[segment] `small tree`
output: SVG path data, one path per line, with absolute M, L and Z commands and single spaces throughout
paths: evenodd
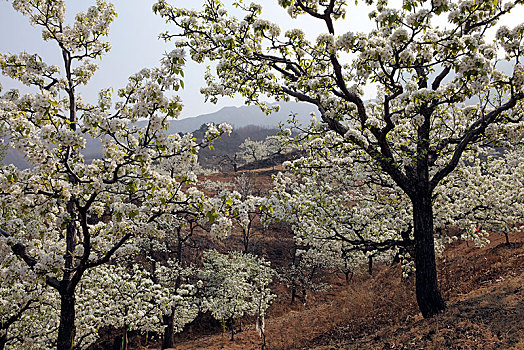
M 275 157 L 291 151 L 295 148 L 293 143 L 289 141 L 287 137 L 279 135 L 271 135 L 262 141 L 253 141 L 248 137 L 240 146 L 240 151 L 235 154 L 240 156 L 246 163 L 268 159 L 272 159 Z
M 242 159 L 246 162 L 255 162 L 265 158 L 267 158 L 268 154 L 267 150 L 264 146 L 263 141 L 254 141 L 248 138 L 239 146 L 240 150 L 239 153 Z
M 312 139 L 335 146 L 332 150 L 321 148 L 325 157 L 336 169 L 350 169 L 357 164 L 366 164 L 364 179 L 372 179 L 378 173 L 382 186 L 402 194 L 412 226 L 413 252 L 416 271 L 416 292 L 418 305 L 424 317 L 430 317 L 444 309 L 445 305 L 438 288 L 435 255 L 433 198 L 439 193 L 441 182 L 456 169 L 463 154 L 469 152 L 474 144 L 483 142 L 485 133 L 489 128 L 500 129 L 512 124 L 521 124 L 524 75 L 521 63 L 524 26 L 520 25 L 512 29 L 502 26 L 496 31 L 497 42 L 486 40 L 486 36 L 506 14 L 522 2 L 484 1 L 434 1 L 405 0 L 401 8 L 390 8 L 385 1 L 365 1 L 375 6 L 369 16 L 375 28 L 368 33 L 347 32 L 338 34 L 335 22 L 352 15 L 350 6 L 342 0 L 319 1 L 292 0 L 279 2 L 292 17 L 304 15 L 323 24 L 325 29 L 311 42 L 301 29 L 288 30 L 282 35 L 278 25 L 260 17 L 261 5 L 239 5 L 246 13 L 242 20 L 232 17 L 218 0 L 208 0 L 201 12 L 171 7 L 161 0 L 154 7 L 155 11 L 181 29 L 180 35 L 165 34 L 166 38 L 180 36 L 177 46 L 189 48 L 191 56 L 197 63 L 209 59 L 217 62 L 216 74 L 206 74 L 208 86 L 201 91 L 213 101 L 223 95 L 242 94 L 248 103 L 256 103 L 268 111 L 268 106 L 260 100 L 263 94 L 284 100 L 292 98 L 315 105 L 320 113 L 321 127 L 311 130 Z M 368 84 L 376 84 L 377 92 L 371 103 L 365 103 L 361 87 Z M 512 68 L 508 75 L 499 70 L 499 51 Z M 437 19 L 447 18 L 446 25 L 436 26 Z M 307 168 L 315 168 L 315 158 Z
M 250 315 L 264 318 L 265 313 L 274 297 L 269 288 L 274 273 L 268 262 L 260 258 L 240 252 L 230 252 L 226 254 L 221 254 L 214 250 L 210 250 L 203 255 L 203 269 L 200 275 L 201 279 L 204 284 L 204 296 L 203 307 L 209 310 L 216 319 L 228 324 L 231 328 L 231 340 L 234 340 L 235 320 L 246 315 Z
M 199 283 L 193 283 L 198 277 L 198 272 L 193 267 L 182 267 L 182 262 L 170 258 L 167 263 L 158 267 L 155 273 L 158 277 L 158 282 L 170 291 L 171 298 L 168 312 L 163 315 L 162 324 L 164 328 L 162 344 L 162 348 L 173 347 L 174 343 L 173 339 L 174 335 L 182 331 L 184 326 L 194 320 L 197 316 L 201 308 L 201 296 L 197 294 Z
M 241 197 L 233 201 L 231 209 L 231 214 L 234 221 L 240 228 L 242 236 L 242 240 L 244 253 L 248 253 L 253 238 L 256 232 L 255 224 L 264 225 L 268 224 L 262 221 L 270 211 L 270 205 L 267 198 L 250 195 L 246 197 Z
M 321 274 L 325 269 L 334 267 L 333 262 L 326 258 L 326 251 L 313 248 L 303 247 L 298 247 L 296 245 L 293 247 L 292 260 L 290 265 L 279 270 L 279 278 L 290 290 L 290 302 L 294 303 L 299 296 L 302 299 L 302 304 L 307 305 L 308 291 L 321 291 L 327 289 L 327 284 L 321 280 Z M 301 295 L 298 294 L 300 291 Z

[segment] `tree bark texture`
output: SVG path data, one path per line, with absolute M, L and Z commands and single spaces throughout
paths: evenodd
M 164 315 L 163 318 L 163 324 L 166 325 L 162 345 L 162 349 L 165 349 L 174 347 L 174 308 L 171 313 L 168 315 Z
M 422 315 L 426 318 L 431 317 L 444 310 L 446 306 L 438 288 L 433 231 L 433 216 L 431 199 L 431 195 L 423 195 L 413 200 L 413 213 L 415 244 L 416 292 L 417 302 Z
M 5 346 L 7 342 L 7 332 L 5 335 L 1 336 L 0 337 L 0 350 L 4 350 Z
M 126 324 L 124 324 L 124 327 L 122 339 L 122 344 L 121 349 L 123 350 L 127 350 L 128 348 L 128 325 Z
M 61 300 L 60 317 L 60 322 L 58 335 L 57 342 L 57 350 L 71 350 L 72 348 L 75 331 L 75 327 L 74 323 L 75 319 L 75 299 L 74 294 L 69 293 L 60 291 Z
M 162 349 L 173 348 L 174 346 L 174 322 L 175 310 L 176 309 L 172 308 L 171 313 L 163 316 L 163 324 L 166 325 L 163 338 L 162 345 Z M 181 228 L 178 228 L 177 233 L 176 260 L 180 265 L 182 262 L 182 254 L 184 242 L 189 238 L 192 233 L 192 228 L 191 230 L 191 234 L 185 237 L 182 237 L 181 232 Z M 179 273 L 176 279 L 174 289 L 175 294 L 182 283 L 181 278 Z

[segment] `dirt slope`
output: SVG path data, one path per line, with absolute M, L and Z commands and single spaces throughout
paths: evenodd
M 509 247 L 503 244 L 503 237 L 492 234 L 490 246 L 480 249 L 464 242 L 454 244 L 448 248 L 438 264 L 442 293 L 447 300 L 448 308 L 443 314 L 429 320 L 423 319 L 416 308 L 413 280 L 401 280 L 398 267 L 384 267 L 375 272 L 372 278 L 366 275 L 355 276 L 348 286 L 340 279 L 328 291 L 311 295 L 307 306 L 300 304 L 290 305 L 283 287 L 278 288 L 279 300 L 272 308 L 266 326 L 266 349 L 307 349 L 320 350 L 343 349 L 524 349 L 524 233 L 512 235 L 513 244 Z M 177 344 L 175 350 L 261 349 L 262 342 L 253 326 L 245 325 L 243 332 L 235 335 L 235 341 L 230 341 L 228 333 L 187 339 Z
M 397 325 L 379 330 L 376 334 L 348 341 L 340 339 L 330 339 L 331 346 L 325 346 L 305 347 L 310 349 L 429 349 L 524 349 L 524 269 L 520 267 L 504 276 L 491 281 L 487 285 L 460 296 L 449 302 L 448 311 L 428 321 L 417 317 L 412 321 L 402 325 Z

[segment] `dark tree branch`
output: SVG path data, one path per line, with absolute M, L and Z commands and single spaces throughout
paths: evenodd
M 85 265 L 86 269 L 96 267 L 103 264 L 108 262 L 113 255 L 128 239 L 132 237 L 132 233 L 128 233 L 121 238 L 105 255 L 105 256 L 97 260 L 92 262 Z
M 511 109 L 516 105 L 517 101 L 523 98 L 524 94 L 519 94 L 519 95 L 511 97 L 509 101 L 492 111 L 486 116 L 482 116 L 473 123 L 471 125 L 460 139 L 460 141 L 455 148 L 452 158 L 448 164 L 434 175 L 430 182 L 430 187 L 431 191 L 436 187 L 441 180 L 455 169 L 463 153 L 467 146 L 478 139 L 484 132 L 487 126 L 493 123 L 504 112 Z

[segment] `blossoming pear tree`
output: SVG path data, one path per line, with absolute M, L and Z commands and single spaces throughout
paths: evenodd
M 203 257 L 203 267 L 199 275 L 203 283 L 203 308 L 209 310 L 216 319 L 230 325 L 231 329 L 231 340 L 234 340 L 235 320 L 246 315 L 255 316 L 261 320 L 265 318 L 265 313 L 274 297 L 269 288 L 274 272 L 266 260 L 252 255 L 237 251 L 222 254 L 214 250 L 208 250 Z M 263 324 L 262 320 L 256 324 Z
M 524 153 L 521 134 L 511 144 L 496 150 L 486 150 L 482 157 L 468 162 L 444 182 L 448 190 L 441 193 L 436 205 L 437 216 L 447 221 L 443 224 L 452 225 L 463 229 L 462 238 L 475 241 L 476 244 L 483 244 L 490 232 L 503 234 L 507 245 L 510 245 L 510 233 L 520 230 L 524 221 L 524 164 L 522 160 Z M 447 201 L 448 205 L 438 205 L 443 201 Z
M 151 218 L 148 239 L 141 241 L 140 248 L 142 259 L 150 262 L 150 270 L 156 281 L 169 289 L 171 294 L 178 298 L 179 292 L 184 290 L 185 280 L 196 278 L 196 273 L 192 272 L 191 264 L 197 262 L 187 258 L 193 254 L 186 248 L 195 246 L 193 239 L 197 230 L 201 232 L 209 232 L 211 238 L 222 239 L 229 235 L 232 225 L 230 214 L 234 193 L 224 192 L 209 196 L 192 185 L 196 184 L 196 178 L 189 164 L 181 158 L 167 162 L 163 160 L 159 165 L 159 171 L 169 178 L 171 177 L 175 186 L 162 188 L 166 195 L 157 211 Z M 173 334 L 181 331 L 184 324 L 192 321 L 192 317 L 196 317 L 196 309 L 173 301 L 169 311 L 163 315 L 162 320 L 164 326 L 162 348 L 171 348 L 174 344 Z M 177 181 L 181 177 L 187 181 Z M 171 197 L 178 200 L 166 200 Z M 216 127 L 210 126 L 211 131 Z
M 359 162 L 365 163 L 371 172 L 380 173 L 387 186 L 396 186 L 409 202 L 413 237 L 417 302 L 424 317 L 430 317 L 444 309 L 445 305 L 438 288 L 435 261 L 433 199 L 442 180 L 454 171 L 463 155 L 475 144 L 483 141 L 487 129 L 500 130 L 511 124 L 522 124 L 522 107 L 524 72 L 521 64 L 524 24 L 511 28 L 498 24 L 523 1 L 419 0 L 404 0 L 399 8 L 390 7 L 385 0 L 364 1 L 374 7 L 369 16 L 375 28 L 367 33 L 348 31 L 337 25 L 337 21 L 352 20 L 352 3 L 341 0 L 283 0 L 278 3 L 286 9 L 291 17 L 304 16 L 324 28 L 313 41 L 300 29 L 292 29 L 282 33 L 278 25 L 261 17 L 261 5 L 236 3 L 246 16 L 239 19 L 228 15 L 226 8 L 217 0 L 207 0 L 201 11 L 173 7 L 161 0 L 153 7 L 157 13 L 179 28 L 175 34 L 165 34 L 166 40 L 178 36 L 177 46 L 188 48 L 192 59 L 198 62 L 208 59 L 217 63 L 215 72 L 206 74 L 207 86 L 201 90 L 212 101 L 223 95 L 242 94 L 247 102 L 269 107 L 261 100 L 264 94 L 280 100 L 294 99 L 315 105 L 318 109 L 324 130 L 317 134 L 320 139 L 336 136 L 351 155 L 346 166 Z M 369 103 L 363 98 L 362 87 L 369 84 L 376 86 L 376 94 Z M 506 72 L 501 70 L 500 61 L 508 62 L 512 69 Z M 332 159 L 342 166 L 342 160 L 336 152 L 331 152 Z
M 323 266 L 331 266 L 344 272 L 349 280 L 349 275 L 358 265 L 367 264 L 371 274 L 373 261 L 392 260 L 396 256 L 409 257 L 413 242 L 411 235 L 412 231 L 409 202 L 402 195 L 400 191 L 385 187 L 386 182 L 379 182 L 380 178 L 363 178 L 362 171 L 369 171 L 357 162 L 348 166 L 347 158 L 341 165 L 323 157 L 319 149 L 344 155 L 344 150 L 333 147 L 340 142 L 340 138 L 331 137 L 332 143 L 320 143 L 318 137 L 314 137 L 309 140 L 300 139 L 301 147 L 306 156 L 295 161 L 284 163 L 288 171 L 277 175 L 272 195 L 280 201 L 281 210 L 287 213 L 284 220 L 291 224 L 297 248 L 305 253 L 299 254 L 297 262 L 312 272 Z M 296 271 L 294 275 L 305 274 L 304 282 L 310 280 L 306 271 Z
M 264 146 L 262 141 L 254 141 L 248 138 L 239 146 L 240 150 L 239 153 L 241 158 L 246 162 L 255 162 L 261 159 L 266 158 L 268 154 Z
M 269 159 L 287 152 L 289 152 L 293 149 L 292 145 L 286 142 L 286 138 L 281 135 L 271 135 L 262 141 L 254 141 L 248 138 L 239 146 L 240 150 L 237 154 L 246 162 L 254 162 L 265 159 Z
M 170 348 L 174 346 L 174 335 L 183 331 L 184 326 L 194 320 L 197 316 L 201 308 L 201 296 L 197 294 L 202 282 L 197 281 L 198 271 L 192 266 L 182 267 L 182 262 L 173 259 L 169 259 L 167 264 L 159 266 L 155 272 L 158 280 L 157 282 L 168 290 L 171 296 L 168 312 L 163 315 L 162 320 L 163 332 L 162 349 Z
M 39 54 L 0 54 L 0 69 L 3 74 L 31 87 L 33 93 L 22 95 L 16 90 L 9 91 L 0 97 L 0 118 L 13 146 L 23 153 L 32 165 L 30 169 L 22 170 L 10 165 L 0 167 L 0 209 L 0 239 L 10 250 L 33 274 L 20 274 L 20 278 L 39 279 L 56 291 L 59 305 L 58 329 L 47 335 L 56 339 L 53 343 L 57 349 L 71 349 L 75 340 L 75 302 L 79 285 L 87 271 L 108 263 L 115 255 L 124 255 L 133 251 L 133 237 L 155 233 L 161 234 L 153 220 L 172 204 L 182 211 L 208 211 L 221 222 L 212 205 L 202 202 L 201 197 L 194 199 L 191 191 L 185 192 L 182 185 L 194 181 L 194 177 L 181 172 L 167 176 L 156 167 L 159 162 L 175 158 L 195 162 L 198 149 L 231 129 L 225 125 L 210 128 L 203 143 L 198 145 L 190 135 L 167 135 L 168 119 L 177 116 L 182 107 L 178 97 L 171 97 L 168 91 L 183 86 L 180 77 L 184 61 L 183 50 L 177 49 L 165 55 L 158 68 L 144 69 L 129 78 L 128 84 L 116 92 L 119 101 L 113 103 L 112 89 L 101 90 L 97 104 L 84 102 L 77 91 L 79 86 L 86 85 L 97 69 L 95 61 L 110 49 L 110 44 L 103 41 L 115 16 L 113 4 L 99 0 L 85 12 L 77 13 L 72 24 L 66 24 L 65 2 L 60 0 L 43 1 L 13 0 L 13 8 L 28 17 L 32 25 L 41 29 L 44 40 L 54 43 L 61 57 L 61 67 L 45 63 Z M 103 157 L 87 163 L 83 154 L 87 137 L 100 140 L 103 151 Z M 33 281 L 22 281 L 31 287 Z
M 274 161 L 275 158 L 285 153 L 290 152 L 293 150 L 292 144 L 284 142 L 287 139 L 279 135 L 269 135 L 265 140 L 255 141 L 248 137 L 239 145 L 239 150 L 233 154 L 226 154 L 221 157 L 220 164 L 232 168 L 235 173 L 239 170 L 239 166 L 252 162 L 269 159 Z
M 127 349 L 129 331 L 139 331 L 143 334 L 150 332 L 161 333 L 163 329 L 162 320 L 162 315 L 167 314 L 169 308 L 174 300 L 170 289 L 166 286 L 153 281 L 151 274 L 138 264 L 131 266 L 121 265 L 103 265 L 99 268 L 89 270 L 78 288 L 84 292 L 77 294 L 78 312 L 77 339 L 74 346 L 81 348 L 87 348 L 99 338 L 98 330 L 104 327 L 111 326 L 122 331 L 122 349 Z
M 255 179 L 244 172 L 242 175 L 236 177 L 233 183 L 215 182 L 207 180 L 205 184 L 207 192 L 212 193 L 211 198 L 223 198 L 227 205 L 228 216 L 231 221 L 232 227 L 240 230 L 244 253 L 249 253 L 251 247 L 255 236 L 263 233 L 270 223 L 275 220 L 274 207 L 280 207 L 278 199 L 273 196 L 262 196 L 260 189 L 256 188 Z M 258 192 L 259 196 L 254 194 Z
M 349 244 L 355 252 L 368 253 L 374 251 L 386 251 L 402 243 L 410 244 L 409 240 L 401 242 L 400 232 L 408 232 L 412 230 L 411 218 L 412 214 L 409 201 L 394 184 L 388 184 L 388 178 L 383 174 L 374 172 L 367 162 L 360 162 L 354 149 L 348 149 L 339 135 L 325 130 L 325 126 L 317 123 L 311 126 L 310 133 L 325 133 L 325 137 L 307 135 L 296 141 L 305 156 L 293 161 L 283 163 L 289 173 L 282 173 L 275 177 L 274 195 L 279 198 L 289 214 L 288 221 L 295 225 L 295 230 L 306 234 L 300 239 L 299 244 L 309 245 L 308 238 L 315 239 L 342 240 Z M 353 232 L 353 238 L 345 237 L 344 233 Z M 336 153 L 339 157 L 333 160 L 332 153 Z
M 262 226 L 268 224 L 264 220 L 267 218 L 272 208 L 271 198 L 249 195 L 247 196 L 238 198 L 233 201 L 231 208 L 231 215 L 234 223 L 241 229 L 243 249 L 244 253 L 248 253 L 254 237 L 257 233 L 256 225 L 258 224 Z

